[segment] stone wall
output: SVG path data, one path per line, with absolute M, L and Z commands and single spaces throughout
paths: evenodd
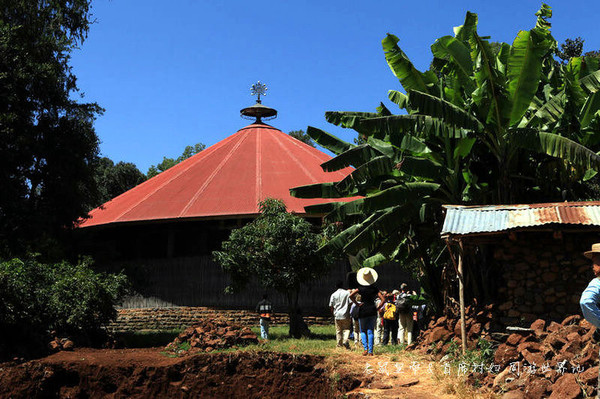
M 499 241 L 494 250 L 494 257 L 503 279 L 498 288 L 498 309 L 501 315 L 500 320 L 504 325 L 520 325 L 527 326 L 537 319 L 560 321 L 567 315 L 580 314 L 579 299 L 582 292 L 593 277 L 591 262 L 581 254 L 591 247 L 591 243 L 600 241 L 597 233 L 555 235 L 551 232 L 519 232 L 513 240 L 506 238 Z
M 169 330 L 183 328 L 190 326 L 194 324 L 203 318 L 210 318 L 223 317 L 229 322 L 251 327 L 258 326 L 259 320 L 258 315 L 254 312 L 242 310 L 226 310 L 204 307 L 173 307 L 169 308 L 119 309 L 117 320 L 109 325 L 109 329 L 115 332 L 122 332 L 142 330 Z M 305 316 L 304 319 L 309 326 L 314 325 L 326 325 L 333 324 L 333 319 L 329 316 Z M 288 325 L 288 318 L 287 314 L 281 313 L 275 313 L 272 321 L 272 325 Z

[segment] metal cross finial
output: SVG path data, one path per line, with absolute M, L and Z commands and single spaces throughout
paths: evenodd
M 257 101 L 257 103 L 261 103 L 260 97 L 261 95 L 266 96 L 267 86 L 259 81 L 257 83 L 252 85 L 251 88 L 251 95 L 256 95 L 258 96 Z

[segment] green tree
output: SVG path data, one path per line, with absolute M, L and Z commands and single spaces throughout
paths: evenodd
M 285 205 L 281 200 L 267 199 L 259 203 L 261 214 L 257 219 L 243 227 L 232 231 L 228 240 L 222 243 L 222 250 L 213 253 L 216 260 L 231 277 L 232 281 L 228 291 L 233 292 L 242 289 L 254 278 L 267 289 L 277 290 L 286 296 L 290 323 L 289 334 L 294 337 L 308 336 L 310 332 L 302 317 L 298 303 L 301 286 L 310 283 L 324 274 L 329 267 L 329 263 L 322 255 L 317 253 L 321 238 L 312 225 L 305 220 L 286 211 Z
M 151 165 L 147 173 L 147 179 L 151 178 L 183 161 L 200 152 L 206 148 L 205 144 L 199 143 L 192 146 L 186 146 L 181 156 L 175 159 L 171 158 L 163 157 L 163 161 L 156 165 Z
M 0 263 L 0 329 L 4 332 L 0 338 L 0 359 L 3 360 L 18 355 L 42 355 L 51 337 L 50 331 L 55 330 L 59 336 L 69 336 L 82 345 L 106 343 L 106 325 L 117 317 L 117 313 L 115 307 L 126 293 L 128 285 L 124 274 L 113 275 L 93 272 L 87 259 L 75 264 L 64 262 L 52 264 L 42 263 L 34 258 L 15 259 Z
M 96 169 L 95 179 L 100 195 L 99 201 L 94 206 L 98 206 L 112 199 L 138 185 L 147 179 L 145 175 L 132 163 L 122 162 L 115 163 L 107 157 L 104 157 L 99 159 Z
M 0 5 L 0 119 L 0 251 L 5 255 L 9 253 L 18 254 L 30 250 L 43 252 L 58 247 L 65 227 L 72 226 L 74 221 L 86 215 L 90 205 L 96 203 L 98 195 L 94 179 L 94 167 L 98 154 L 98 140 L 93 127 L 94 118 L 103 111 L 96 103 L 81 103 L 75 100 L 78 89 L 69 61 L 71 51 L 83 42 L 88 32 L 90 13 L 88 0 L 50 0 L 46 1 L 2 0 Z
M 304 130 L 293 130 L 288 133 L 289 135 L 306 144 L 314 148 L 315 146 L 314 142 L 312 140 L 309 135 L 304 132 Z
M 596 103 L 600 81 L 597 61 L 581 58 L 571 59 L 566 66 L 558 65 L 553 59 L 556 43 L 549 31 L 550 8 L 544 5 L 532 30 L 519 32 L 512 45 L 503 43 L 496 55 L 487 40 L 477 35 L 477 15 L 468 12 L 463 26 L 455 28 L 455 36 L 440 37 L 431 47 L 438 73 L 418 71 L 397 44 L 399 39 L 389 34 L 382 42 L 388 64 L 408 94 L 390 90 L 390 100 L 406 111 L 405 115 L 379 115 L 389 113 L 329 112 L 325 115 L 329 122 L 355 130 L 368 139 L 366 144 L 357 146 L 346 143 L 321 130 L 309 127 L 307 132 L 315 141 L 336 153 L 337 157 L 321 165 L 326 171 L 338 170 L 351 165 L 356 169 L 341 182 L 300 187 L 291 190 L 293 195 L 305 198 L 331 198 L 360 195 L 365 198 L 350 202 L 307 207 L 308 211 L 327 212 L 326 221 L 342 223 L 344 229 L 327 244 L 330 249 L 344 252 L 356 261 L 354 267 L 365 265 L 373 266 L 392 259 L 409 261 L 412 256 L 421 262 L 422 281 L 440 308 L 443 299 L 440 287 L 441 269 L 438 265 L 447 262 L 439 233 L 443 219 L 440 204 L 501 203 L 524 202 L 541 192 L 546 199 L 561 199 L 562 187 L 556 177 L 557 173 L 569 183 L 580 181 L 600 166 L 600 157 L 595 153 L 599 138 L 598 120 L 600 104 Z M 593 151 L 579 143 L 590 145 Z

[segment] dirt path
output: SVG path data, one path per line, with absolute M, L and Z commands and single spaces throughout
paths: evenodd
M 440 363 L 428 360 L 424 357 L 411 352 L 402 352 L 391 354 L 383 354 L 372 356 L 362 356 L 360 352 L 339 350 L 332 358 L 334 369 L 340 374 L 340 378 L 344 378 L 345 372 L 364 380 L 361 386 L 347 392 L 348 398 L 406 398 L 425 399 L 488 398 L 493 398 L 494 396 L 477 392 L 465 383 L 464 379 L 445 374 L 443 367 Z

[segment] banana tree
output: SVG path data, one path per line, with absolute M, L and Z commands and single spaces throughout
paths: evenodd
M 390 91 L 388 98 L 406 113 L 394 116 L 382 104 L 376 113 L 352 112 L 328 112 L 325 117 L 330 123 L 355 130 L 367 143 L 357 146 L 346 143 L 321 130 L 309 127 L 307 133 L 318 143 L 338 155 L 321 166 L 326 172 L 352 166 L 356 169 L 341 182 L 300 187 L 291 190 L 292 195 L 305 198 L 329 198 L 362 195 L 362 199 L 342 204 L 327 204 L 307 207 L 308 211 L 327 213 L 325 220 L 342 226 L 341 231 L 327 243 L 326 249 L 344 252 L 353 259 L 356 267 L 363 265 L 373 266 L 389 260 L 412 256 L 420 260 L 424 280 L 437 305 L 441 305 L 439 286 L 440 270 L 435 266 L 442 247 L 438 234 L 441 224 L 441 204 L 506 203 L 523 199 L 522 194 L 541 186 L 540 182 L 553 174 L 553 170 L 539 166 L 553 159 L 568 168 L 579 171 L 597 170 L 600 166 L 600 156 L 583 144 L 598 144 L 600 77 L 597 64 L 586 59 L 574 59 L 563 69 L 552 58 L 557 46 L 550 32 L 551 9 L 545 5 L 538 11 L 535 28 L 519 32 L 511 45 L 502 43 L 495 52 L 488 40 L 477 33 L 477 15 L 468 11 L 463 25 L 454 29 L 454 36 L 441 37 L 431 47 L 434 58 L 432 71 L 419 72 L 398 45 L 398 38 L 389 34 L 382 41 L 386 61 L 406 92 Z M 580 178 L 581 174 L 568 174 L 572 178 Z

